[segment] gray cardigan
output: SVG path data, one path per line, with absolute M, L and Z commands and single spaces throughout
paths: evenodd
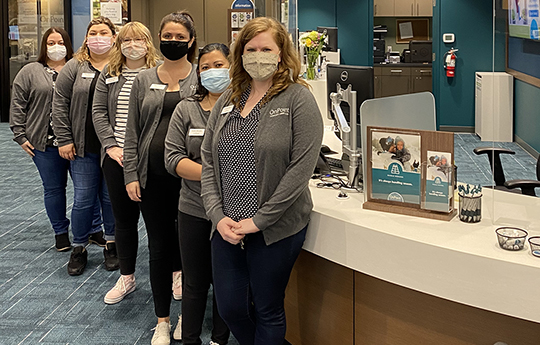
M 202 164 L 200 150 L 208 117 L 201 108 L 198 102 L 191 97 L 180 102 L 177 106 L 171 118 L 165 142 L 165 165 L 169 173 L 179 177 L 176 172 L 176 168 L 178 164 L 182 159 L 187 158 L 197 163 Z M 182 181 L 182 187 L 180 191 L 179 204 L 178 209 L 183 213 L 200 218 L 207 219 L 206 214 L 201 196 L 201 182 L 184 179 Z
M 311 194 L 308 188 L 308 183 L 316 165 L 322 141 L 323 131 L 322 117 L 314 97 L 307 88 L 299 84 L 293 84 L 262 106 L 255 142 L 255 156 L 257 179 L 257 193 L 259 209 L 253 218 L 255 224 L 262 232 L 267 246 L 295 234 L 307 225 L 312 208 Z M 221 131 L 231 113 L 230 100 L 231 91 L 227 90 L 220 98 L 214 107 L 209 119 L 201 150 L 203 166 L 202 175 L 202 196 L 207 215 L 212 221 L 214 231 L 218 222 L 225 216 L 223 212 L 218 152 L 218 144 Z
M 118 98 L 123 85 L 127 80 L 121 75 L 117 78 L 113 78 L 109 75 L 107 65 L 101 73 L 96 85 L 92 107 L 92 117 L 95 130 L 102 146 L 101 159 L 102 164 L 105 157 L 106 150 L 111 147 L 118 146 L 114 133 L 115 119 L 117 110 Z M 109 78 L 109 83 L 106 82 Z
M 149 147 L 158 125 L 162 111 L 163 103 L 166 91 L 166 85 L 159 79 L 156 67 L 140 72 L 134 81 L 131 92 L 126 131 L 126 136 L 124 146 L 124 179 L 126 185 L 134 181 L 138 181 L 143 189 L 146 184 L 148 165 Z M 198 81 L 196 71 L 196 65 L 192 65 L 192 71 L 187 77 L 179 82 L 180 88 L 180 98 L 184 99 L 194 94 L 197 88 Z
M 59 74 L 56 83 L 56 91 L 53 100 L 53 128 L 60 147 L 73 143 L 78 156 L 84 157 L 85 131 L 85 127 L 89 98 L 89 93 L 93 78 L 89 76 L 96 74 L 90 66 L 90 62 L 81 62 L 74 58 L 65 65 Z
M 10 107 L 10 127 L 14 134 L 14 140 L 20 145 L 28 141 L 39 151 L 45 151 L 46 147 L 49 120 L 51 112 L 51 106 L 54 92 L 53 83 L 53 75 L 46 70 L 44 65 L 38 62 L 34 62 L 26 65 L 21 69 L 15 78 L 13 83 L 11 104 Z

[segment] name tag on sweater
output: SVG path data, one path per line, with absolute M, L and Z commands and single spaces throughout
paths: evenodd
M 222 115 L 225 114 L 229 113 L 233 110 L 234 106 L 235 105 L 231 105 L 227 106 L 223 108 L 221 113 Z
M 167 87 L 167 85 L 163 84 L 151 84 L 150 89 L 159 90 L 165 90 Z
M 203 129 L 190 128 L 188 136 L 204 136 L 205 131 L 204 127 Z
M 93 79 L 95 77 L 95 73 L 82 73 L 82 78 L 89 79 Z
M 116 76 L 114 77 L 106 78 L 106 84 L 110 84 L 118 82 L 119 78 L 120 77 Z

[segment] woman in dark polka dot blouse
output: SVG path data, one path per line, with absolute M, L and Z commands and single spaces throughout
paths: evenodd
M 202 162 L 202 196 L 207 214 L 213 224 L 211 239 L 214 286 L 219 312 L 240 344 L 282 344 L 285 336 L 284 292 L 293 266 L 304 242 L 312 206 L 308 183 L 315 166 L 321 145 L 323 132 L 322 118 L 315 100 L 304 81 L 299 79 L 300 63 L 288 34 L 282 25 L 273 19 L 261 17 L 250 21 L 239 33 L 232 53 L 231 86 L 218 100 L 209 118 L 201 150 Z

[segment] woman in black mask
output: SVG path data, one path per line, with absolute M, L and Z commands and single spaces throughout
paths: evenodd
M 180 179 L 172 176 L 166 171 L 164 161 L 164 143 L 170 118 L 177 104 L 183 99 L 193 95 L 197 88 L 197 76 L 196 69 L 192 64 L 195 56 L 197 44 L 193 18 L 186 12 L 175 12 L 164 17 L 161 22 L 159 34 L 161 51 L 164 57 L 164 63 L 159 66 L 140 72 L 134 81 L 131 92 L 124 150 L 124 179 L 129 197 L 140 204 L 148 236 L 150 259 L 150 277 L 156 315 L 158 319 L 151 345 L 170 344 L 170 314 L 171 292 L 176 299 L 181 299 L 181 262 L 176 223 Z M 182 337 L 180 323 L 173 335 L 177 341 Z

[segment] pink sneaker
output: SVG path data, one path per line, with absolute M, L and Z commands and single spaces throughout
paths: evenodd
M 178 272 L 173 272 L 173 283 L 172 288 L 173 298 L 176 300 L 181 300 L 182 298 L 182 271 L 176 271 Z
M 132 292 L 136 289 L 136 284 L 134 275 L 121 275 L 116 284 L 112 289 L 108 291 L 104 298 L 104 302 L 107 304 L 114 304 L 119 302 L 127 295 Z

